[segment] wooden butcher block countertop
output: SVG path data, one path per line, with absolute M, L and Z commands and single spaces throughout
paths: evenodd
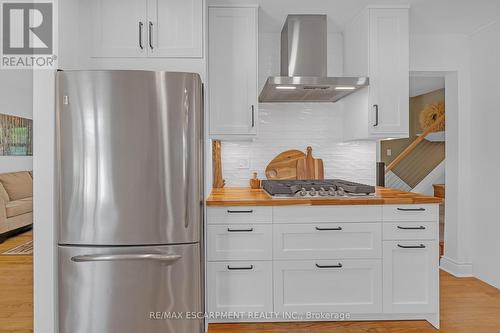
M 366 197 L 346 197 L 324 198 L 273 198 L 262 189 L 257 189 L 231 187 L 227 188 L 213 189 L 207 201 L 207 206 L 272 206 L 295 205 L 372 205 L 395 204 L 436 204 L 441 202 L 440 198 L 386 188 L 378 187 L 374 196 Z

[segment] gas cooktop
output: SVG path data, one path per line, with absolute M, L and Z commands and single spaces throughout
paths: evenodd
M 263 180 L 262 183 L 264 190 L 274 197 L 329 197 L 364 196 L 374 195 L 376 187 L 368 185 L 337 179 L 332 179 L 330 180 Z

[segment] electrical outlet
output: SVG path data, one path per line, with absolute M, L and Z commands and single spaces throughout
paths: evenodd
M 248 157 L 240 157 L 238 161 L 238 168 L 241 169 L 249 169 L 250 167 L 250 158 Z
M 392 150 L 391 149 L 387 149 L 386 151 L 386 155 L 388 156 L 392 156 Z

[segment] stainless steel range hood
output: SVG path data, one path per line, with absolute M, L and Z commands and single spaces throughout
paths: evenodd
M 368 85 L 370 80 L 366 77 L 327 77 L 327 15 L 288 15 L 281 33 L 281 76 L 269 77 L 259 97 L 259 101 L 263 103 L 270 102 L 335 102 L 359 89 Z

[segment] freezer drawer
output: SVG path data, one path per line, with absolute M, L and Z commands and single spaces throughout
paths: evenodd
M 139 332 L 158 333 L 182 333 L 203 332 L 203 319 L 189 319 L 193 313 L 203 311 L 202 300 L 200 249 L 198 244 L 151 247 L 73 247 L 59 246 L 59 333 L 135 333 Z M 168 319 L 169 314 L 181 313 L 181 318 Z

